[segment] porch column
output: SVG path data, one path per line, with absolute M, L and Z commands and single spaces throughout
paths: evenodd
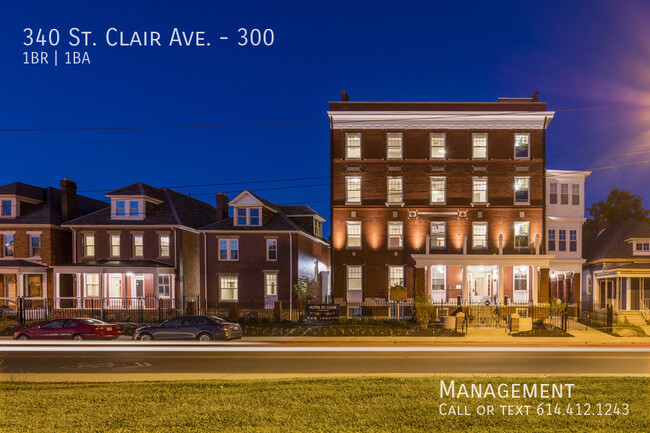
M 55 304 L 57 309 L 60 308 L 60 273 L 56 271 L 54 280 L 55 286 Z
M 84 297 L 81 282 L 81 273 L 77 273 L 75 274 L 76 280 L 76 284 L 75 282 L 76 288 L 77 308 L 84 307 L 85 307 L 83 300 Z
M 48 297 L 48 278 L 47 272 L 46 272 L 42 274 L 43 288 L 43 296 L 46 300 Z
M 25 275 L 24 275 L 19 272 L 17 273 L 18 287 L 18 296 L 23 297 L 25 296 L 24 291 L 24 281 Z
M 172 308 L 176 308 L 175 303 L 175 273 L 171 273 L 170 276 L 170 292 Z
M 158 273 L 158 269 L 156 268 L 154 269 L 153 280 L 153 288 L 154 292 L 153 294 L 155 301 L 155 307 L 159 309 L 159 302 Z M 170 292 L 171 290 L 171 278 L 170 280 Z
M 499 265 L 498 272 L 499 272 L 498 277 L 498 289 L 499 303 L 501 306 L 504 302 L 504 269 L 503 265 Z
M 539 293 L 540 289 L 539 278 L 539 271 L 536 266 L 533 266 L 533 287 L 532 300 L 533 304 L 537 304 L 539 300 Z
M 625 303 L 625 310 L 629 311 L 630 309 L 631 311 L 631 278 L 629 277 L 627 278 L 626 289 L 626 294 L 625 298 L 626 302 Z
M 468 293 L 469 293 L 467 281 L 468 276 L 467 269 L 467 265 L 463 265 L 462 268 L 462 298 L 463 302 L 467 302 L 468 298 Z

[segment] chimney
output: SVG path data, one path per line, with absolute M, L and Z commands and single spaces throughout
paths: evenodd
M 64 222 L 75 218 L 77 213 L 77 187 L 76 183 L 72 180 L 65 178 L 60 182 L 61 194 L 61 209 L 62 217 Z
M 348 91 L 343 90 L 341 93 L 341 100 L 345 102 L 349 101 L 349 96 L 347 92 Z
M 539 97 L 539 93 L 540 92 L 536 91 L 533 93 L 532 100 L 534 102 L 538 102 Z
M 216 195 L 216 220 L 221 221 L 228 218 L 228 202 L 229 200 L 226 194 L 221 192 Z

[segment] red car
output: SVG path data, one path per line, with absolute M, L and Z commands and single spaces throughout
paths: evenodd
M 58 319 L 47 322 L 40 326 L 34 328 L 17 331 L 13 337 L 14 340 L 47 339 L 70 340 L 101 339 L 117 339 L 121 334 L 118 325 L 109 324 L 99 320 L 90 318 L 69 318 L 67 319 Z

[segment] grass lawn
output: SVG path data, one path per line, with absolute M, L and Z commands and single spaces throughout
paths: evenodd
M 460 399 L 440 398 L 440 378 L 374 378 L 265 381 L 237 381 L 47 384 L 29 384 L 10 382 L 2 384 L 2 432 L 310 432 L 456 432 L 544 431 L 553 432 L 612 431 L 635 432 L 650 431 L 650 378 L 554 378 L 549 379 L 513 378 L 455 378 L 456 382 L 497 385 L 503 383 L 574 383 L 572 398 L 554 399 Z M 597 413 L 597 404 L 617 403 L 620 409 L 623 403 L 629 404 L 629 415 L 590 416 L 564 415 L 536 415 L 538 403 L 559 403 L 563 410 L 569 405 L 590 403 L 592 412 Z M 502 416 L 499 406 L 508 404 L 532 404 L 531 415 Z M 467 405 L 470 416 L 439 415 L 440 403 Z M 495 405 L 496 415 L 479 417 L 475 412 L 478 405 Z

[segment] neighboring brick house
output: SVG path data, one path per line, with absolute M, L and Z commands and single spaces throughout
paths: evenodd
M 245 190 L 229 202 L 225 193 L 217 196 L 217 222 L 201 228 L 202 238 L 202 298 L 209 304 L 222 301 L 253 301 L 271 308 L 275 301 L 289 301 L 293 285 L 302 277 L 314 281 L 316 299 L 327 301 L 329 291 L 330 245 L 323 237 L 322 226 L 324 219 L 308 206 L 276 205 L 250 192 Z M 229 217 L 229 205 L 234 216 Z
M 102 307 L 128 307 L 145 304 L 140 298 L 150 298 L 143 307 L 154 308 L 160 305 L 159 299 L 166 300 L 165 305 L 181 308 L 179 300 L 185 297 L 198 297 L 200 281 L 199 256 L 199 233 L 197 229 L 216 220 L 215 208 L 206 203 L 167 188 L 157 188 L 138 182 L 105 194 L 110 200 L 110 206 L 98 211 L 67 222 L 63 226 L 72 230 L 74 246 L 70 264 L 55 267 L 55 294 L 58 306 L 81 308 L 88 305 L 85 299 L 100 300 Z
M 466 303 L 501 303 L 507 299 L 520 303 L 548 301 L 548 281 L 550 256 L 545 255 L 544 237 L 545 229 L 544 201 L 546 129 L 554 114 L 535 95 L 531 98 L 501 98 L 496 102 L 350 102 L 344 92 L 343 101 L 330 103 L 332 158 L 332 293 L 337 302 L 384 301 L 389 298 L 389 286 L 404 285 L 411 299 L 416 291 L 425 292 L 435 302 L 457 302 L 458 296 Z
M 550 297 L 559 299 L 568 304 L 580 304 L 582 266 L 585 262 L 582 255 L 582 226 L 585 220 L 585 181 L 591 172 L 587 171 L 553 170 L 547 170 L 546 183 L 546 217 L 547 231 L 546 244 L 548 253 L 555 256 L 550 263 Z
M 69 262 L 71 258 L 72 235 L 70 229 L 61 227 L 62 222 L 107 207 L 106 203 L 76 194 L 76 184 L 71 180 L 65 179 L 60 182 L 61 189 L 49 187 L 44 188 L 16 182 L 0 187 L 0 234 L 2 243 L 0 262 L 0 305 L 4 307 L 16 308 L 16 297 L 27 297 L 37 299 L 50 299 L 54 296 L 52 266 Z
M 650 318 L 650 223 L 633 219 L 629 219 L 603 230 L 584 247 L 585 263 L 583 267 L 583 311 L 593 312 L 595 319 L 602 322 L 606 322 L 606 306 L 612 306 L 614 323 L 644 325 Z

